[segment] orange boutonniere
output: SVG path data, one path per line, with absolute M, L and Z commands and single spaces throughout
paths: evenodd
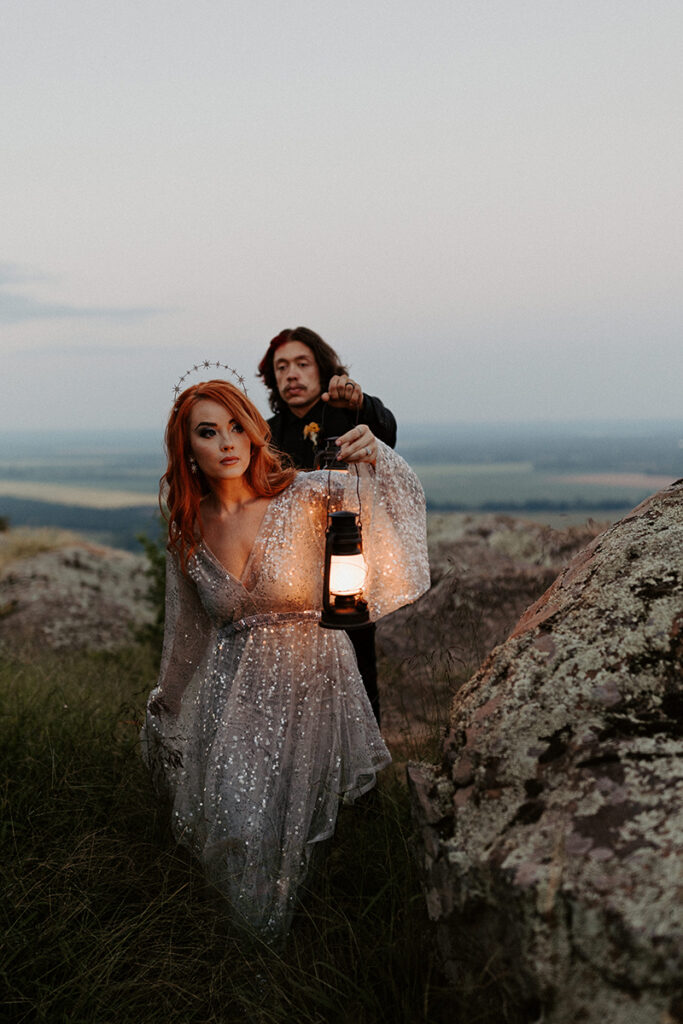
M 317 444 L 318 437 L 320 430 L 320 428 L 318 424 L 314 422 L 310 422 L 304 427 L 303 432 L 304 438 L 310 440 L 314 448 Z

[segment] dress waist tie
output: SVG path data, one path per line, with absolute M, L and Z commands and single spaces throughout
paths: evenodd
M 306 610 L 302 611 L 263 613 L 245 617 L 224 625 L 218 632 L 218 640 L 226 639 L 235 633 L 239 633 L 256 627 L 310 621 L 318 621 L 320 617 L 320 612 L 313 610 Z

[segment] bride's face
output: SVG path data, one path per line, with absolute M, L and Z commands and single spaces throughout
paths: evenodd
M 199 467 L 208 479 L 217 481 L 241 478 L 249 467 L 251 456 L 251 443 L 242 426 L 235 420 L 223 405 L 208 399 L 201 399 L 194 406 L 191 412 L 189 425 L 191 451 Z

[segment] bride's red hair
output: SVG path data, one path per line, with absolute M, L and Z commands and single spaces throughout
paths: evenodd
M 184 570 L 201 537 L 200 502 L 209 492 L 209 486 L 201 470 L 193 474 L 190 464 L 191 451 L 189 422 L 192 409 L 199 400 L 207 399 L 224 406 L 234 420 L 242 426 L 252 445 L 251 460 L 244 479 L 257 495 L 270 497 L 279 493 L 290 484 L 297 472 L 291 465 L 284 465 L 285 458 L 270 447 L 270 430 L 265 420 L 250 400 L 235 386 L 225 380 L 211 380 L 188 388 L 180 394 L 169 417 L 165 434 L 165 442 L 168 461 L 167 468 L 160 482 L 160 507 L 169 524 L 168 548 L 177 552 Z

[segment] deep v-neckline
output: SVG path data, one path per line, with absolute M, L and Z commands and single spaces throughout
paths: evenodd
M 240 576 L 236 575 L 222 563 L 203 538 L 199 543 L 212 562 L 227 576 L 242 587 L 247 593 L 251 593 L 255 588 L 257 580 L 254 581 L 254 586 L 250 587 L 246 585 L 249 579 L 252 565 L 256 551 L 260 544 L 266 522 L 270 515 L 271 509 L 280 496 L 277 495 L 270 499 L 265 510 Z

